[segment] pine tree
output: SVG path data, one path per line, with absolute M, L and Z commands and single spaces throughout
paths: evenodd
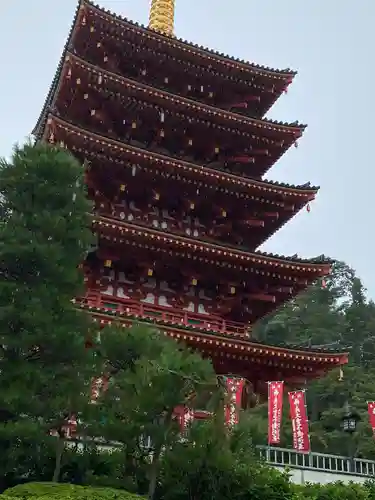
M 98 412 L 97 417 L 89 420 L 102 423 L 96 431 L 99 435 L 120 443 L 125 453 L 129 458 L 128 463 L 138 464 L 138 468 L 148 463 L 152 455 L 152 463 L 146 468 L 149 479 L 149 498 L 152 499 L 155 491 L 161 456 L 164 449 L 172 447 L 180 438 L 180 428 L 172 416 L 176 407 L 187 405 L 191 408 L 201 407 L 202 402 L 201 397 L 206 400 L 207 393 L 218 391 L 216 376 L 210 361 L 202 359 L 199 354 L 190 352 L 173 340 L 166 337 L 160 332 L 141 325 L 127 329 L 107 326 L 102 332 L 100 350 L 105 362 L 104 370 L 109 377 L 108 387 L 98 404 L 93 406 L 94 411 Z
M 1 418 L 3 422 L 27 420 L 45 433 L 57 428 L 61 439 L 57 461 L 61 458 L 64 441 L 64 425 L 69 415 L 79 413 L 88 400 L 90 374 L 94 363 L 93 354 L 84 347 L 90 325 L 88 317 L 75 309 L 72 298 L 83 291 L 83 275 L 80 267 L 92 239 L 89 216 L 91 205 L 87 199 L 83 180 L 84 170 L 81 164 L 63 149 L 40 143 L 33 145 L 29 143 L 22 147 L 16 147 L 10 161 L 0 160 L 0 180 L 2 204 L 2 212 L 7 215 L 0 227 L 0 400 Z M 54 478 L 58 478 L 58 466 Z

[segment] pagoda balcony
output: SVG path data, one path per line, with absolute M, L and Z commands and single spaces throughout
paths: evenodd
M 281 346 L 267 345 L 248 338 L 244 338 L 234 332 L 223 332 L 201 329 L 191 324 L 185 324 L 170 316 L 164 321 L 160 314 L 161 310 L 143 309 L 143 316 L 139 314 L 142 310 L 134 305 L 129 311 L 120 313 L 116 308 L 110 307 L 90 305 L 92 300 L 82 299 L 77 299 L 77 306 L 91 314 L 94 321 L 103 326 L 116 323 L 128 327 L 135 323 L 144 323 L 157 326 L 167 335 L 201 352 L 202 356 L 211 358 L 216 373 L 225 375 L 232 373 L 251 381 L 258 395 L 267 396 L 267 380 L 283 380 L 291 387 L 296 384 L 302 384 L 307 380 L 320 377 L 332 370 L 348 363 L 348 353 L 332 351 L 328 352 L 311 349 L 297 349 L 292 346 Z
M 330 272 L 330 264 L 323 261 L 305 261 L 269 256 L 259 252 L 255 253 L 245 252 L 184 237 L 180 237 L 161 231 L 149 229 L 130 223 L 119 223 L 110 219 L 94 218 L 93 229 L 99 236 L 99 246 L 96 255 L 102 262 L 111 261 L 118 262 L 118 266 L 132 269 L 139 268 L 139 263 L 143 263 L 141 267 L 168 281 L 172 280 L 181 283 L 178 288 L 172 287 L 174 291 L 168 306 L 174 306 L 175 299 L 182 300 L 186 308 L 190 301 L 189 296 L 184 297 L 183 286 L 192 283 L 206 283 L 208 293 L 209 301 L 205 307 L 205 302 L 198 301 L 199 308 L 206 314 L 208 310 L 213 314 L 237 322 L 252 324 L 295 296 L 314 281 Z M 113 295 L 114 291 L 111 287 L 106 293 Z M 143 289 L 141 296 L 147 296 L 147 290 Z M 140 296 L 137 292 L 134 297 L 138 300 Z M 166 267 L 167 263 L 170 268 L 167 273 Z M 128 295 L 131 299 L 134 290 Z M 119 296 L 125 296 L 122 290 Z
M 236 105 L 250 115 L 260 117 L 264 115 L 291 83 L 296 73 L 290 70 L 277 70 L 245 62 L 181 40 L 166 37 L 101 9 L 87 1 L 81 0 L 71 30 L 66 46 L 81 57 L 96 65 L 113 72 L 119 72 L 124 76 L 133 78 L 156 87 L 162 87 L 175 93 L 188 96 L 200 101 L 224 107 Z M 53 92 L 54 84 L 46 101 L 48 102 Z M 247 105 L 245 110 L 243 104 Z
M 75 303 L 80 307 L 96 313 L 100 313 L 138 320 L 152 321 L 156 324 L 167 325 L 203 332 L 217 333 L 224 336 L 244 338 L 249 338 L 250 327 L 241 323 L 223 319 L 219 317 L 197 314 L 179 309 L 139 302 L 131 299 L 122 298 L 111 296 L 98 292 L 88 291 L 84 297 L 75 299 Z
M 217 110 L 209 106 L 163 92 L 103 71 L 99 72 L 96 68 L 69 54 L 66 59 L 53 106 L 59 116 L 91 130 L 124 142 L 144 147 L 157 152 L 165 152 L 175 157 L 195 161 L 204 165 L 216 165 L 231 172 L 257 179 L 264 174 L 291 145 L 296 144 L 305 126 L 276 123 L 262 120 L 256 120 Z

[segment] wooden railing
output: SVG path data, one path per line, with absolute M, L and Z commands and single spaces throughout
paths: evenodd
M 225 320 L 219 317 L 198 314 L 185 311 L 170 307 L 166 307 L 139 302 L 133 300 L 104 295 L 98 292 L 88 292 L 85 297 L 76 299 L 76 303 L 85 308 L 94 308 L 98 309 L 104 313 L 111 313 L 120 316 L 129 316 L 137 318 L 142 318 L 153 321 L 157 323 L 169 324 L 173 326 L 187 327 L 193 329 L 218 333 L 231 336 L 246 338 L 248 337 L 248 328 L 242 324 Z

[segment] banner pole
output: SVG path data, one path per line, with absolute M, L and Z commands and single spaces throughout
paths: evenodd
M 268 426 L 267 428 L 268 436 L 267 438 L 268 442 L 266 454 L 266 458 L 267 462 L 270 462 L 271 449 L 270 438 L 270 382 L 267 382 L 268 390 Z

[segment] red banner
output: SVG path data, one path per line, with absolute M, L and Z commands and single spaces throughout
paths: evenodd
M 305 401 L 305 391 L 301 391 L 289 392 L 290 415 L 292 423 L 293 441 L 293 448 L 298 451 L 303 452 L 310 452 L 310 444 L 307 413 Z
M 284 381 L 279 381 L 277 382 L 269 382 L 268 385 L 268 444 L 280 444 L 280 435 L 282 415 L 283 401 L 283 395 Z
M 375 437 L 375 402 L 368 402 L 368 411 L 370 424 L 373 431 Z
M 245 380 L 237 378 L 227 377 L 226 382 L 227 393 L 229 398 L 229 402 L 225 408 L 225 422 L 228 426 L 232 427 L 238 423 L 239 419 L 239 408 L 241 407 L 242 391 L 244 386 Z

